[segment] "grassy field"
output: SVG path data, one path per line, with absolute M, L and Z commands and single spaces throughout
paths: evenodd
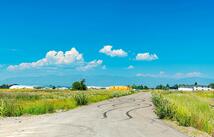
M 155 109 L 156 114 L 162 119 L 170 119 L 174 121 L 177 121 L 179 125 L 184 126 L 191 126 L 202 131 L 204 131 L 210 134 L 213 134 L 214 130 L 214 92 L 173 92 L 159 91 L 155 91 L 157 92 L 153 92 L 153 97 L 152 99 L 154 104 L 156 108 Z
M 19 116 L 27 114 L 36 115 L 40 114 L 51 113 L 59 111 L 65 111 L 79 106 L 88 104 L 108 99 L 112 98 L 117 97 L 133 94 L 135 92 L 129 91 L 119 91 L 97 90 L 81 91 L 59 90 L 0 90 L 0 116 L 5 116 L 9 117 L 14 116 Z

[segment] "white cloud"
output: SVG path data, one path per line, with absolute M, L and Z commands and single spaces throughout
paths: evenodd
M 200 72 L 196 72 L 182 73 L 168 74 L 162 71 L 157 74 L 143 73 L 139 73 L 135 76 L 141 77 L 145 77 L 158 78 L 171 78 L 175 79 L 176 77 L 176 79 L 179 78 L 177 79 L 186 78 L 191 78 L 198 77 L 202 77 L 203 74 Z
M 103 61 L 101 60 L 94 60 L 92 61 L 85 64 L 85 65 L 78 68 L 77 69 L 81 71 L 87 71 L 88 70 L 96 67 L 102 65 Z
M 187 73 L 177 73 L 175 74 L 175 78 L 188 78 L 201 77 L 203 74 L 200 72 L 191 72 Z
M 126 68 L 129 69 L 134 69 L 134 66 L 132 65 L 130 65 Z
M 99 52 L 107 55 L 113 57 L 124 57 L 128 55 L 128 53 L 121 49 L 111 49 L 114 48 L 110 45 L 108 45 L 104 46 L 102 49 L 101 48 Z
M 162 71 L 157 74 L 143 73 L 139 73 L 135 76 L 141 77 L 145 77 L 158 78 L 167 77 L 166 73 Z
M 155 54 L 151 54 L 147 52 L 148 53 L 138 53 L 136 57 L 136 60 L 142 60 L 147 61 L 151 61 L 159 59 L 157 55 Z
M 94 61 L 88 62 L 90 63 L 84 62 L 84 60 L 83 55 L 80 53 L 74 48 L 73 48 L 70 50 L 65 52 L 59 51 L 58 52 L 53 50 L 48 52 L 47 53 L 45 57 L 37 61 L 29 63 L 22 63 L 18 65 L 11 65 L 7 68 L 9 71 L 22 70 L 34 68 L 38 68 L 43 67 L 54 65 L 71 65 L 69 64 L 78 65 L 82 65 L 80 66 L 90 69 L 88 68 L 93 68 L 94 65 L 95 67 L 94 63 L 98 63 L 102 62 L 100 60 Z

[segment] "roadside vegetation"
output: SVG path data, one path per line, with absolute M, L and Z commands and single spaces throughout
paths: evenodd
M 191 126 L 202 131 L 204 131 L 211 135 L 214 131 L 214 92 L 182 92 L 158 91 L 154 91 L 153 94 L 152 100 L 155 106 L 155 111 L 159 118 L 162 119 L 169 119 L 175 121 L 177 121 L 179 125 L 184 126 Z
M 64 111 L 75 108 L 82 105 L 86 105 L 92 103 L 116 97 L 118 97 L 132 94 L 135 92 L 127 91 L 122 91 L 100 90 L 90 90 L 84 91 L 62 90 L 33 90 L 21 89 L 17 90 L 13 89 L 1 89 L 0 92 L 0 116 L 9 116 L 7 117 L 15 116 L 19 116 L 28 114 L 35 115 L 49 113 L 51 113 L 59 111 Z

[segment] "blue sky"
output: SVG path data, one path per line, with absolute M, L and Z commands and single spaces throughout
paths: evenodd
M 198 80 L 204 84 L 211 82 L 214 78 L 214 60 L 213 56 L 214 46 L 214 11 L 213 6 L 214 2 L 210 0 L 179 0 L 175 1 L 169 0 L 110 0 L 106 1 L 94 0 L 62 0 L 58 1 L 54 0 L 25 0 L 15 1 L 9 0 L 0 2 L 0 52 L 1 56 L 0 63 L 0 83 L 7 83 L 34 84 L 35 81 L 27 81 L 36 77 L 36 84 L 44 84 L 44 79 L 46 80 L 45 84 L 53 84 L 66 85 L 70 82 L 86 77 L 89 84 L 103 85 L 118 84 L 139 83 L 151 85 L 156 85 L 160 83 L 190 82 Z M 57 78 L 67 76 L 67 79 L 53 80 L 53 76 Z M 50 56 L 47 60 L 46 55 L 50 51 L 56 51 Z M 71 55 L 67 56 L 64 52 L 72 50 Z M 28 63 L 23 65 L 20 63 Z

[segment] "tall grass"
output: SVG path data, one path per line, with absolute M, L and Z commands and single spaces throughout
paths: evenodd
M 75 95 L 75 97 L 74 97 L 77 104 L 78 105 L 87 105 L 88 103 L 88 96 L 86 94 L 82 93 L 77 93 L 79 94 Z
M 15 101 L 8 100 L 4 100 L 2 98 L 0 101 L 0 116 L 19 116 L 23 114 L 23 110 L 22 106 L 18 105 Z
M 181 93 L 175 92 L 177 93 L 161 93 L 155 92 L 157 93 L 153 93 L 153 95 L 152 99 L 154 104 L 156 108 L 155 109 L 156 114 L 162 119 L 169 119 L 176 120 L 180 125 L 185 126 L 191 126 L 203 131 L 204 131 L 210 134 L 214 131 L 214 111 L 212 107 L 211 107 L 209 103 L 209 99 L 202 97 L 201 96 L 202 93 L 196 93 Z
M 75 108 L 75 107 L 92 103 L 108 99 L 115 97 L 118 97 L 126 95 L 133 94 L 133 92 L 127 91 L 119 91 L 97 90 L 81 91 L 59 90 L 29 90 L 26 89 L 22 90 L 0 90 L 0 116 L 9 116 L 7 117 L 16 116 L 20 116 L 26 114 L 38 115 L 39 114 L 52 113 L 58 111 L 64 111 Z

